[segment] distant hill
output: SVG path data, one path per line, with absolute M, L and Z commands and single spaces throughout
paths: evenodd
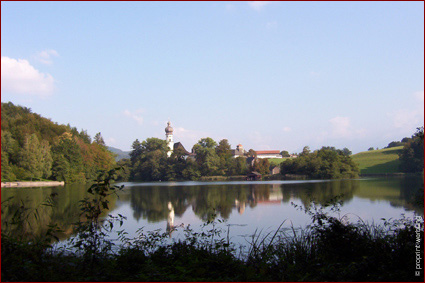
M 113 147 L 107 146 L 108 150 L 118 155 L 115 158 L 116 161 L 118 161 L 125 158 L 129 159 L 130 157 L 129 153 L 131 152 L 127 151 L 129 152 L 123 151 L 121 150 Z
M 375 150 L 362 152 L 352 155 L 353 160 L 359 165 L 360 170 L 360 174 L 375 174 L 396 173 L 400 173 L 399 166 L 400 162 L 398 153 L 403 149 L 403 146 L 399 146 L 397 147 L 387 148 L 379 150 Z

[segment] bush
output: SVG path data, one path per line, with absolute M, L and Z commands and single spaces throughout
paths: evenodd
M 289 174 L 306 175 L 311 178 L 326 179 L 357 178 L 359 173 L 359 168 L 349 155 L 351 153 L 348 149 L 340 150 L 330 147 L 322 147 L 322 148 L 311 153 L 308 149 L 303 151 L 298 158 L 287 160 L 281 163 L 281 174 Z

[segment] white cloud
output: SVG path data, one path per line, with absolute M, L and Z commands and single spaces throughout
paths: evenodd
M 351 139 L 356 138 L 360 138 L 364 137 L 366 133 L 366 129 L 356 129 L 351 126 L 351 122 L 349 117 L 344 117 L 338 116 L 328 120 L 331 124 L 331 126 L 330 133 L 328 137 L 337 139 L 341 139 L 341 138 L 345 139 L 349 138 Z M 325 132 L 325 135 L 327 135 L 327 132 Z
M 141 109 L 136 111 L 133 113 L 128 110 L 124 110 L 123 114 L 128 117 L 134 120 L 140 125 L 144 124 L 143 123 L 143 118 L 140 114 L 144 111 Z
M 272 3 L 274 1 L 248 1 L 248 5 L 253 9 L 258 11 L 262 9 L 263 7 Z
M 350 119 L 347 117 L 338 117 L 340 116 L 330 119 L 329 121 L 331 124 L 331 135 L 336 138 L 346 138 L 350 137 L 350 129 L 349 131 L 350 125 Z
M 48 50 L 46 50 L 39 52 L 36 56 L 37 60 L 44 64 L 48 65 L 52 65 L 53 63 L 53 57 L 58 57 L 59 55 L 57 51 L 52 49 Z
M 412 94 L 414 98 L 410 107 L 397 110 L 387 114 L 393 122 L 393 127 L 403 132 L 407 131 L 411 131 L 411 129 L 414 129 L 420 125 L 423 125 L 424 121 L 424 90 L 418 91 Z
M 396 128 L 406 128 L 408 129 L 413 128 L 418 125 L 419 125 L 420 121 L 420 116 L 419 111 L 414 110 L 402 109 L 401 109 L 396 111 L 391 114 L 393 121 L 393 126 Z
M 2 91 L 20 94 L 37 95 L 43 97 L 50 95 L 54 89 L 54 80 L 51 75 L 42 73 L 33 67 L 27 60 L 21 59 L 15 59 L 1 56 L 1 89 Z
M 419 101 L 423 103 L 424 101 L 424 90 L 420 91 L 418 91 L 414 93 L 415 98 L 419 100 Z
M 286 126 L 286 127 L 283 128 L 284 133 L 285 132 L 289 132 L 293 130 L 291 128 Z

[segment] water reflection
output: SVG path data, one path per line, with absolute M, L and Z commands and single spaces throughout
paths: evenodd
M 357 180 L 335 180 L 337 181 L 280 183 L 266 184 L 230 184 L 225 185 L 209 184 L 204 184 L 188 186 L 168 186 L 164 184 L 160 186 L 132 186 L 120 195 L 121 201 L 129 201 L 133 212 L 133 216 L 137 221 L 141 218 L 146 219 L 150 222 L 157 222 L 167 220 L 171 206 L 176 217 L 180 217 L 190 208 L 203 221 L 212 220 L 218 216 L 224 219 L 228 219 L 233 210 L 237 210 L 242 215 L 247 207 L 254 208 L 258 205 L 273 205 L 287 203 L 295 198 L 300 199 L 303 205 L 308 207 L 313 200 L 323 205 L 336 196 L 340 196 L 343 201 L 351 199 L 358 188 L 361 181 Z
M 60 239 L 64 239 L 73 234 L 73 223 L 76 223 L 79 219 L 80 212 L 79 201 L 91 196 L 87 191 L 89 185 L 74 184 L 63 187 L 25 188 L 1 188 L 1 195 L 2 202 L 1 207 L 1 225 L 2 232 L 9 233 L 16 236 L 31 237 L 37 237 L 41 235 L 45 235 L 50 224 L 57 224 L 64 232 L 58 235 Z M 117 199 L 113 197 L 109 197 L 110 206 L 113 210 Z M 46 201 L 53 195 L 57 195 L 53 197 L 53 207 L 46 205 Z M 18 216 L 19 225 L 13 225 L 13 223 Z M 108 211 L 105 211 L 102 215 L 103 217 L 107 215 Z
M 128 221 L 136 223 L 142 220 L 148 224 L 163 222 L 166 226 L 166 231 L 171 231 L 175 224 L 176 219 L 180 219 L 186 214 L 192 214 L 202 221 L 212 220 L 217 217 L 236 221 L 237 217 L 242 218 L 250 225 L 253 218 L 268 210 L 267 207 L 275 207 L 268 218 L 273 218 L 275 213 L 280 216 L 291 217 L 291 212 L 284 210 L 294 201 L 308 208 L 313 201 L 323 205 L 336 196 L 349 205 L 350 209 L 356 210 L 351 212 L 355 213 L 373 205 L 380 204 L 379 212 L 383 212 L 382 205 L 387 209 L 396 208 L 405 211 L 413 211 L 419 215 L 423 215 L 423 208 L 413 202 L 417 190 L 422 187 L 423 182 L 422 178 L 393 178 L 388 179 L 316 181 L 306 181 L 232 182 L 224 183 L 204 182 L 158 183 L 146 184 L 126 183 L 126 188 L 119 194 L 119 198 L 113 197 L 109 198 L 110 208 L 104 215 L 118 211 L 128 217 Z M 72 235 L 72 223 L 78 222 L 79 214 L 79 200 L 89 196 L 86 191 L 87 187 L 79 185 L 51 188 L 40 188 L 2 189 L 1 193 L 2 201 L 2 232 L 6 229 L 11 233 L 22 233 L 40 235 L 46 232 L 49 223 L 57 223 L 65 232 L 61 237 L 66 238 Z M 6 224 L 11 222 L 13 215 L 22 206 L 31 210 L 37 209 L 38 217 L 30 217 L 20 231 Z M 57 193 L 54 209 L 40 205 L 52 193 Z M 128 207 L 127 215 L 119 210 Z M 387 215 L 371 215 L 378 219 Z M 11 197 L 11 201 L 3 202 Z M 366 204 L 360 200 L 367 200 Z

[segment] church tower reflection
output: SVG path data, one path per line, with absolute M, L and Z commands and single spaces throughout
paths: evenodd
M 174 219 L 175 215 L 174 208 L 171 202 L 168 202 L 168 213 L 167 222 L 166 231 L 169 235 L 171 238 L 171 235 L 174 230 Z

